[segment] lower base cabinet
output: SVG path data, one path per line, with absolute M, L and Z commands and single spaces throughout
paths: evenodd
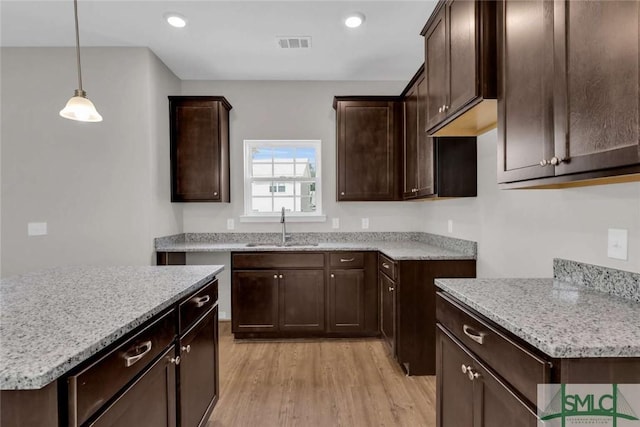
M 117 399 L 92 422 L 88 423 L 89 426 L 102 427 L 125 426 L 139 426 L 172 427 L 176 426 L 176 371 L 175 366 L 171 359 L 175 352 L 175 346 L 171 346 L 142 376 L 125 390 Z
M 279 331 L 286 332 L 324 331 L 325 327 L 324 320 L 325 297 L 324 280 L 324 270 L 281 270 L 278 276 L 279 314 Z
M 209 415 L 218 399 L 219 382 L 218 373 L 218 349 L 216 344 L 218 340 L 218 306 L 210 310 L 207 314 L 180 338 L 179 391 L 180 401 L 179 414 L 180 426 L 198 426 L 206 424 Z

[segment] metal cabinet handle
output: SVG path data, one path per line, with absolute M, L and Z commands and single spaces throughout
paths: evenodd
M 218 192 L 214 192 L 213 194 L 214 196 L 218 196 Z
M 129 367 L 133 365 L 143 358 L 147 354 L 151 351 L 152 347 L 152 343 L 150 340 L 145 342 L 135 347 L 136 354 L 132 356 L 124 355 L 125 363 L 125 367 Z
M 461 370 L 463 374 L 466 374 L 468 370 L 472 369 L 471 368 L 469 365 L 469 367 L 463 364 L 461 366 Z
M 479 378 L 480 375 L 476 372 L 475 372 L 469 367 L 467 371 L 468 378 L 472 381 L 478 378 Z
M 206 295 L 201 297 L 195 298 L 193 300 L 196 305 L 197 308 L 199 308 L 203 306 L 211 300 L 209 299 L 211 299 L 209 295 Z
M 394 287 L 390 287 L 392 286 L 388 287 L 389 292 L 390 292 L 394 291 Z
M 482 345 L 483 344 L 486 333 L 482 332 L 478 332 L 474 330 L 468 325 L 464 324 L 463 327 L 463 333 L 474 341 Z
M 344 263 L 345 262 L 352 262 L 356 259 L 355 258 L 351 258 L 347 259 L 342 258 L 341 257 L 340 262 Z
M 273 277 L 275 278 L 273 279 L 276 279 L 278 278 L 278 275 L 276 274 L 275 273 Z
M 344 196 L 345 194 L 345 192 L 341 192 L 341 195 Z
M 335 278 L 335 275 L 333 274 L 330 275 L 331 278 Z
M 383 262 L 382 265 L 383 268 L 388 269 L 390 268 L 389 264 Z
M 283 277 L 282 273 L 281 275 L 280 273 L 279 278 L 282 279 Z
M 191 350 L 191 346 L 189 345 L 185 346 L 183 346 L 181 347 L 181 351 L 187 351 L 185 352 L 190 353 Z
M 439 113 L 442 113 L 442 108 L 441 106 L 438 110 Z
M 172 363 L 176 365 L 179 365 L 181 361 L 181 357 L 179 356 L 175 356 L 177 357 L 174 357 L 169 360 L 171 364 Z

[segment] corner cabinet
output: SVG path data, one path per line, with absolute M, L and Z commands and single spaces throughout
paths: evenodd
M 429 137 L 424 128 L 427 105 L 426 99 L 427 95 L 426 81 L 423 65 L 418 71 L 402 94 L 403 99 L 404 127 L 403 149 L 404 173 L 402 198 L 406 200 L 413 199 L 463 197 L 475 197 L 477 193 L 477 145 L 475 137 Z
M 171 202 L 230 202 L 229 132 L 229 112 L 232 107 L 224 97 L 204 96 L 169 96 L 170 118 Z
M 636 1 L 591 1 L 587 2 L 559 1 L 554 2 L 505 0 L 498 5 L 499 84 L 498 109 L 498 181 L 504 188 L 560 186 L 570 183 L 577 185 L 640 180 L 640 4 Z
M 337 120 L 337 201 L 387 201 L 400 200 L 400 181 L 401 165 L 400 144 L 402 133 L 402 107 L 399 97 L 334 97 L 334 104 Z
M 441 0 L 420 34 L 425 37 L 425 63 L 426 93 L 425 130 L 432 136 L 476 136 L 496 127 L 496 34 L 495 1 Z

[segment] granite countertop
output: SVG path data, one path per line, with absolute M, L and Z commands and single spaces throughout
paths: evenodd
M 69 267 L 54 269 L 7 278 L 0 280 L 0 390 L 38 389 L 45 386 L 177 301 L 205 284 L 224 269 L 221 265 L 203 266 L 123 267 Z
M 161 252 L 241 252 L 276 251 L 378 251 L 395 260 L 476 260 L 476 246 L 475 242 L 430 235 L 421 238 L 423 233 L 302 233 L 294 234 L 292 242 L 296 244 L 292 246 L 262 245 L 271 242 L 277 242 L 279 236 L 271 233 L 260 233 L 198 234 L 194 233 L 176 238 L 156 238 L 156 251 Z M 247 243 L 261 242 L 261 246 L 247 246 Z
M 640 357 L 640 302 L 609 294 L 564 280 L 548 278 L 542 279 L 436 279 L 436 285 L 457 299 L 553 358 L 607 357 Z

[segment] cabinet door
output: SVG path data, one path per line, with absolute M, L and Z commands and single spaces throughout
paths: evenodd
M 477 11 L 479 7 L 479 1 L 459 0 L 451 0 L 446 4 L 447 46 L 447 62 L 449 66 L 449 100 L 447 104 L 447 114 L 453 113 L 477 96 L 477 88 L 478 80 L 476 74 L 478 63 L 476 34 L 477 36 L 476 21 Z
M 232 275 L 232 328 L 234 333 L 253 332 L 275 332 L 278 328 L 278 270 L 258 270 L 256 271 L 234 271 Z
M 416 196 L 418 168 L 418 160 L 416 155 L 418 150 L 418 87 L 416 84 L 406 95 L 403 102 L 404 106 L 404 147 L 403 151 L 404 163 L 403 199 L 410 199 Z
M 394 358 L 396 354 L 396 284 L 384 274 L 380 271 L 379 276 L 379 284 L 381 295 L 381 312 L 380 327 L 383 338 L 389 347 Z
M 438 427 L 474 426 L 473 421 L 473 384 L 462 370 L 462 366 L 469 366 L 472 360 L 467 353 L 441 330 L 439 325 L 436 331 L 436 396 L 437 402 L 436 411 Z M 499 423 L 495 425 L 510 425 Z
M 640 163 L 640 68 L 639 64 L 640 40 L 639 36 L 640 1 L 564 1 L 556 3 L 556 67 L 558 71 L 556 91 L 556 158 L 569 159 L 555 168 L 556 175 L 597 170 Z
M 329 284 L 329 326 L 332 332 L 358 332 L 364 330 L 365 312 L 365 272 L 361 269 L 352 269 L 348 270 L 331 270 Z
M 554 156 L 553 131 L 553 2 L 538 0 L 504 1 L 498 6 L 499 74 L 498 101 L 498 182 L 503 183 L 545 177 L 554 175 L 553 166 L 540 166 L 542 159 L 550 159 Z
M 417 161 L 416 171 L 417 175 L 416 181 L 417 195 L 420 197 L 429 196 L 435 194 L 435 189 L 434 176 L 435 172 L 434 163 L 434 146 L 435 142 L 434 138 L 429 137 L 425 129 L 425 125 L 427 105 L 427 79 L 423 78 L 417 82 L 417 116 L 418 120 L 417 127 L 417 154 L 415 157 Z
M 338 106 L 338 141 L 337 154 L 338 170 L 337 201 L 358 200 L 362 201 L 395 200 L 399 195 L 399 187 L 396 180 L 398 156 L 396 152 L 397 141 L 396 128 L 402 124 L 397 122 L 399 102 L 375 101 L 339 101 Z
M 180 423 L 181 427 L 198 427 L 205 417 L 209 415 L 218 397 L 219 382 L 218 377 L 218 351 L 217 347 L 218 339 L 218 307 L 216 306 L 190 330 L 180 339 L 180 352 L 181 362 L 179 366 L 179 403 Z
M 279 305 L 280 309 L 279 322 L 279 328 L 281 332 L 288 331 L 324 331 L 324 311 L 325 303 L 324 270 L 281 270 L 279 274 Z
M 438 124 L 446 115 L 447 91 L 447 65 L 446 58 L 447 56 L 445 11 L 444 7 L 439 13 L 429 29 L 425 35 L 425 65 L 427 84 L 427 99 L 426 126 L 425 131 Z
M 228 117 L 228 111 L 217 101 L 192 99 L 188 98 L 170 97 L 170 103 L 171 131 L 172 201 L 177 202 L 199 201 L 229 201 L 228 191 L 223 191 L 222 184 L 228 185 L 228 178 L 222 178 L 224 166 L 227 170 L 224 176 L 228 177 L 228 150 L 222 148 L 228 146 L 228 129 L 221 119 Z
M 175 346 L 171 346 L 154 365 L 125 390 L 104 412 L 88 425 L 99 427 L 126 426 L 155 427 L 176 427 L 176 367 L 170 360 L 175 353 Z

